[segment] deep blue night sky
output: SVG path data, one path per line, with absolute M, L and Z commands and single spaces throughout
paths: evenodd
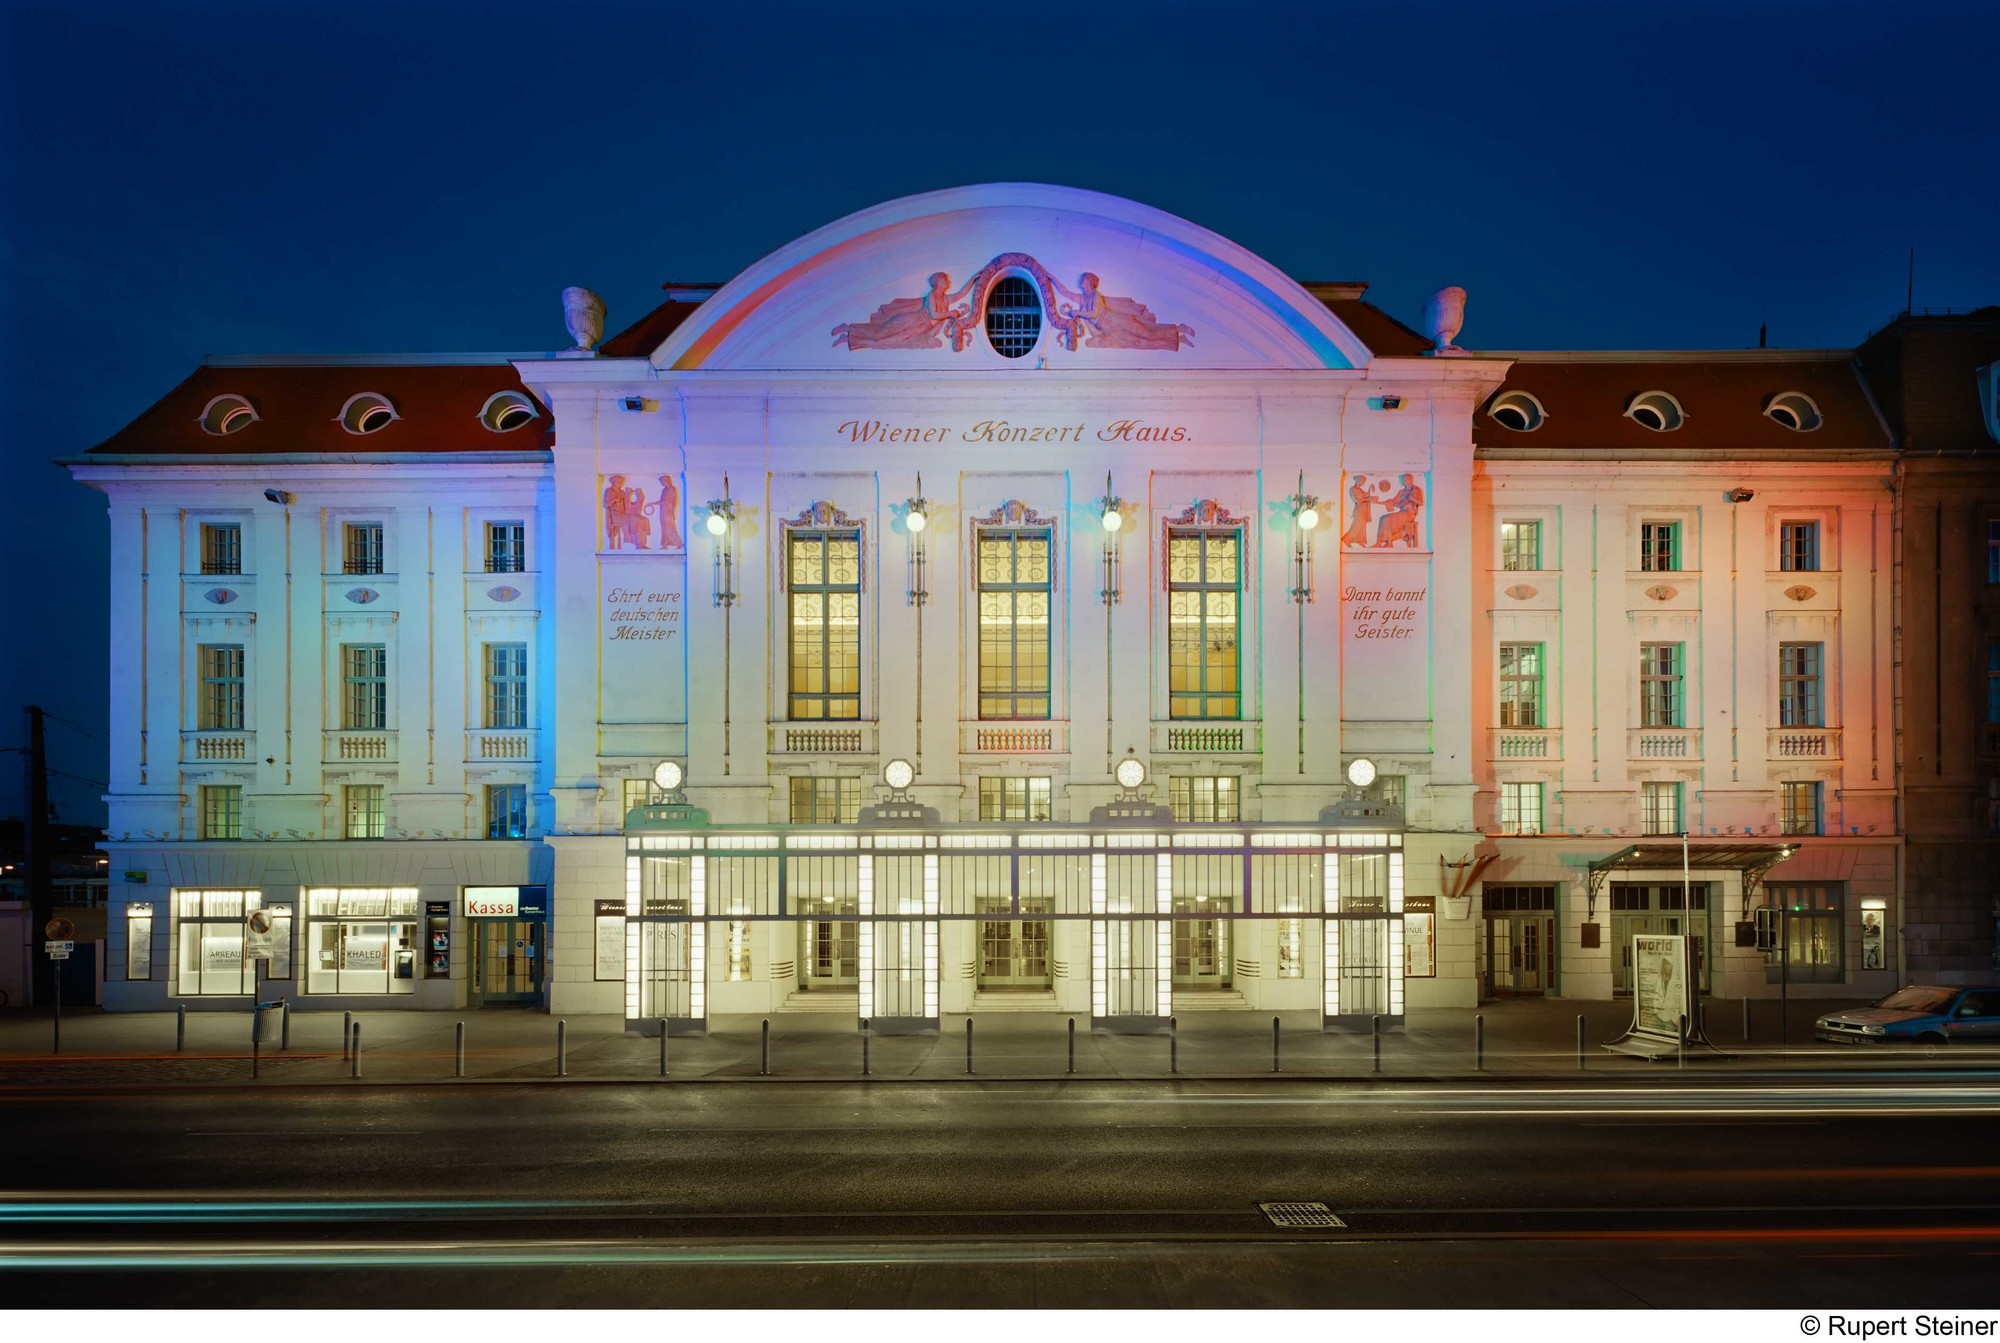
M 94 445 L 164 394 L 207 353 L 533 350 L 565 346 L 559 288 L 584 283 L 606 297 L 614 332 L 657 301 L 660 281 L 725 279 L 787 240 L 864 205 L 977 180 L 1041 180 L 1132 196 L 1225 234 L 1302 279 L 1368 279 L 1373 299 L 1412 323 L 1440 284 L 1469 289 L 1466 347 L 1742 347 L 1768 318 L 1773 345 L 1851 346 L 1903 307 L 1907 249 L 1916 247 L 1916 307 L 1962 308 L 2000 301 L 2000 119 L 1993 97 L 1993 3 L 1753 5 L 1006 4 L 360 4 L 132 4 L 0 0 L 0 231 L 8 648 L 0 663 L 0 747 L 21 743 L 20 704 L 36 701 L 72 722 L 51 727 L 52 763 L 73 775 L 104 778 L 106 535 L 101 499 L 48 462 Z M 101 820 L 97 785 L 58 778 L 63 820 Z M 20 755 L 0 756 L 0 815 L 20 809 Z

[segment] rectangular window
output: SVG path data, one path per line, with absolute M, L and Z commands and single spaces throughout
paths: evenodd
M 1052 534 L 1048 529 L 987 529 L 978 535 L 979 685 L 979 716 L 984 719 L 1046 719 L 1051 717 L 1051 613 L 1053 602 Z
M 241 528 L 239 524 L 204 524 L 200 528 L 200 572 L 205 575 L 241 575 Z
M 751 935 L 752 923 L 738 920 L 729 922 L 726 926 L 726 941 L 725 950 L 726 978 L 728 982 L 749 982 L 752 978 Z
M 381 784 L 343 785 L 342 792 L 344 820 L 343 837 L 353 840 L 384 838 L 386 833 L 385 788 Z
M 1815 521 L 1794 521 L 1781 523 L 1780 548 L 1780 569 L 1784 571 L 1819 571 L 1819 523 Z
M 486 571 L 494 573 L 516 573 L 525 571 L 525 526 L 521 521 L 487 522 L 485 526 L 486 546 Z
M 1482 904 L 1485 912 L 1522 912 L 1553 911 L 1555 907 L 1555 887 L 1551 885 L 1484 885 L 1482 889 Z
M 1239 781 L 1236 776 L 1184 776 L 1169 778 L 1169 802 L 1175 821 L 1187 823 L 1236 823 L 1240 821 Z
M 526 787 L 522 784 L 487 785 L 485 790 L 486 804 L 486 837 L 490 839 L 515 839 L 527 837 Z
M 198 788 L 198 806 L 200 814 L 200 835 L 203 840 L 236 840 L 242 838 L 242 788 L 238 785 L 203 785 Z
M 651 779 L 622 779 L 622 802 L 621 817 L 637 807 L 647 805 L 651 798 L 653 786 Z
M 1374 795 L 1381 802 L 1401 810 L 1406 808 L 1406 776 L 1398 774 L 1378 774 L 1373 789 Z
M 1987 583 L 1992 584 L 2000 584 L 2000 520 L 1989 520 L 1987 533 L 1986 552 Z
M 1537 643 L 1509 643 L 1500 645 L 1499 655 L 1500 726 L 1537 728 L 1545 726 L 1543 676 L 1544 645 Z
M 126 980 L 135 982 L 151 980 L 153 955 L 152 939 L 153 929 L 153 904 L 149 903 L 132 903 L 126 907 L 127 939 Z
M 1235 719 L 1240 717 L 1239 658 L 1240 560 L 1241 534 L 1234 530 L 1170 531 L 1168 542 L 1168 610 L 1169 714 L 1174 719 Z
M 1278 960 L 1278 978 L 1283 979 L 1300 979 L 1305 977 L 1304 919 L 1281 919 L 1276 922 Z
M 1506 571 L 1537 571 L 1541 569 L 1541 523 L 1537 521 L 1507 521 L 1501 523 L 1502 568 Z
M 2000 640 L 1989 640 L 1987 649 L 1986 698 L 1986 723 L 1991 724 L 2000 724 Z
M 508 728 L 520 729 L 528 726 L 527 652 L 525 643 L 485 644 L 485 727 L 497 729 Z
M 1052 780 L 1048 777 L 982 777 L 979 781 L 979 820 L 984 821 L 1020 821 L 1045 822 L 1051 819 Z
M 1766 954 L 1766 972 L 1769 983 L 1788 977 L 1791 982 L 1842 982 L 1844 977 L 1845 887 L 1838 885 L 1770 885 L 1766 886 L 1768 902 L 1780 912 L 1781 948 Z
M 861 538 L 858 530 L 791 531 L 787 538 L 787 569 L 790 603 L 789 717 L 794 720 L 852 720 L 860 718 L 859 690 L 861 591 Z
M 1641 727 L 1680 727 L 1685 725 L 1685 700 L 1683 692 L 1684 645 L 1677 643 L 1650 643 L 1641 645 Z
M 386 730 L 387 724 L 386 644 L 341 645 L 343 685 L 342 728 L 346 730 Z
M 862 782 L 858 776 L 794 776 L 790 783 L 789 821 L 796 824 L 852 824 L 857 822 L 861 802 Z
M 407 994 L 414 993 L 418 926 L 418 892 L 416 888 L 316 889 L 306 891 L 306 992 L 313 994 Z
M 1680 523 L 1676 522 L 1647 522 L 1641 524 L 1641 570 L 1646 571 L 1677 571 L 1681 569 Z
M 1823 833 L 1823 785 L 1819 782 L 1786 782 L 1781 785 L 1781 815 L 1782 833 L 1789 835 L 1818 835 Z
M 1501 784 L 1500 807 L 1500 822 L 1502 833 L 1531 835 L 1543 833 L 1543 785 L 1538 782 L 1505 782 Z
M 379 574 L 384 572 L 384 526 L 380 523 L 348 523 L 343 526 L 343 572 L 347 574 Z
M 1822 684 L 1823 643 L 1780 643 L 1779 652 L 1779 718 L 1781 727 L 1824 727 Z
M 1682 831 L 1682 785 L 1678 783 L 1647 782 L 1642 785 L 1642 832 L 1648 835 L 1679 835 Z
M 173 890 L 169 941 L 174 957 L 172 993 L 183 996 L 220 995 L 248 995 L 255 992 L 260 965 L 246 955 L 245 922 L 249 914 L 265 907 L 259 890 Z M 273 915 L 273 954 L 262 968 L 271 978 L 288 979 L 291 975 L 291 920 L 289 907 L 273 905 L 267 910 Z M 152 915 L 147 905 L 148 941 Z
M 244 727 L 244 650 L 242 645 L 199 645 L 198 658 L 201 684 L 197 723 L 198 731 L 241 731 Z

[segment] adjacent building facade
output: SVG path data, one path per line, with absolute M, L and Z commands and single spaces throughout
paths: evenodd
M 111 1006 L 138 1009 L 286 992 L 301 1006 L 443 1008 L 511 999 L 693 1031 L 718 1014 L 816 1011 L 920 1030 L 951 1013 L 1047 1009 L 1133 1030 L 1194 1009 L 1316 1012 L 1330 1029 L 1516 992 L 1604 999 L 1629 990 L 1633 934 L 1689 933 L 1710 994 L 1872 993 L 1896 982 L 1906 954 L 1893 666 L 1898 528 L 1895 440 L 1849 352 L 1576 355 L 1469 353 L 1454 346 L 1464 294 L 1443 290 L 1418 333 L 1365 302 L 1361 284 L 1299 284 L 1232 242 L 1148 207 L 1083 191 L 1013 184 L 933 193 L 869 209 L 794 241 L 723 286 L 687 286 L 609 341 L 593 295 L 565 295 L 575 349 L 543 356 L 211 362 L 118 436 L 70 464 L 112 512 Z M 1786 948 L 1761 952 L 1748 932 L 1758 907 L 1784 906 Z

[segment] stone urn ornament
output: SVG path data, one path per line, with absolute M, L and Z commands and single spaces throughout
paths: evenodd
M 1437 291 L 1427 302 L 1421 330 L 1435 342 L 1433 348 L 1427 353 L 1433 356 L 1453 356 L 1466 354 L 1454 342 L 1463 325 L 1467 292 L 1463 287 L 1449 286 Z
M 575 345 L 562 353 L 563 357 L 580 358 L 595 356 L 594 346 L 602 338 L 606 308 L 601 298 L 587 288 L 572 286 L 562 290 L 565 325 Z

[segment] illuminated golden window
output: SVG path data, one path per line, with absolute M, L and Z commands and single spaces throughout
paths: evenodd
M 1239 665 L 1239 615 L 1241 592 L 1241 532 L 1232 530 L 1170 531 L 1168 539 L 1168 644 L 1170 717 L 1178 719 L 1235 719 L 1241 716 Z
M 1048 529 L 981 530 L 978 537 L 979 669 L 979 717 L 986 719 L 1046 719 L 1051 717 L 1051 682 L 1052 536 Z
M 1052 778 L 1045 776 L 1015 777 L 986 776 L 979 780 L 979 817 L 981 821 L 1018 821 L 1045 822 L 1051 819 Z
M 1232 775 L 1202 775 L 1198 776 L 1175 776 L 1169 779 L 1169 803 L 1175 821 L 1189 823 L 1236 823 L 1240 820 L 1239 779 Z
M 861 584 L 861 538 L 857 530 L 790 531 L 787 540 L 787 571 L 790 607 L 789 717 L 794 720 L 851 720 L 860 718 L 859 685 Z
M 859 776 L 794 776 L 790 782 L 788 819 L 794 824 L 852 824 L 857 822 L 861 803 L 862 781 Z

